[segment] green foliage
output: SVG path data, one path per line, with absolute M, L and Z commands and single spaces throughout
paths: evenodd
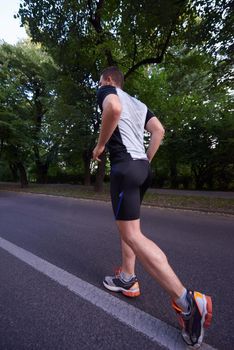
M 49 48 L 53 56 L 63 67 L 77 76 L 77 81 L 92 76 L 93 80 L 97 80 L 100 69 L 108 64 L 118 63 L 127 74 L 137 69 L 139 65 L 146 63 L 160 63 L 172 37 L 176 37 L 182 29 L 182 19 L 180 15 L 186 11 L 186 1 L 182 0 L 134 1 L 89 1 L 44 1 L 35 1 L 24 1 L 19 10 L 19 15 L 23 24 L 28 24 L 34 42 L 41 42 Z
M 233 163 L 234 155 L 231 136 L 234 132 L 234 122 L 231 114 L 232 96 L 229 91 L 227 82 L 214 88 L 214 82 L 216 78 L 216 69 L 212 55 L 203 54 L 197 50 L 188 51 L 183 49 L 179 51 L 177 46 L 176 50 L 172 48 L 164 63 L 139 72 L 131 82 L 131 93 L 146 102 L 163 123 L 166 130 L 166 134 L 161 147 L 153 163 L 155 174 L 155 185 L 159 186 L 164 185 L 175 187 L 181 186 L 186 187 L 229 189 L 232 185 L 231 175 L 233 172 Z
M 53 96 L 54 83 L 56 68 L 51 58 L 38 46 L 33 45 L 29 43 L 24 43 L 14 46 L 3 44 L 0 47 L 0 62 L 2 62 L 1 73 L 1 85 L 0 90 L 1 108 L 0 112 L 1 120 L 0 128 L 2 157 L 11 164 L 17 167 L 27 166 L 35 156 L 35 149 L 38 149 L 38 154 L 40 157 L 40 152 L 46 152 L 41 139 L 41 127 L 44 115 L 50 104 Z
M 90 172 L 90 164 L 91 154 L 100 124 L 100 116 L 97 109 L 95 92 L 100 71 L 107 65 L 117 64 L 124 70 L 126 81 L 125 89 L 143 101 L 155 112 L 166 128 L 166 136 L 153 164 L 156 177 L 156 185 L 205 187 L 210 188 L 228 188 L 232 186 L 231 177 L 233 170 L 233 119 L 229 116 L 232 109 L 231 81 L 233 22 L 231 8 L 232 0 L 213 1 L 197 0 L 192 1 L 178 0 L 122 1 L 66 0 L 25 0 L 21 2 L 18 15 L 23 25 L 26 25 L 33 41 L 40 44 L 25 43 L 14 47 L 4 44 L 0 46 L 1 79 L 0 96 L 1 103 L 0 116 L 0 157 L 10 162 L 17 160 L 26 164 L 32 177 L 44 181 L 47 173 L 65 172 L 71 174 Z

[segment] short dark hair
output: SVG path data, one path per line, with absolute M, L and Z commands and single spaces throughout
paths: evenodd
M 124 76 L 121 70 L 116 66 L 112 66 L 105 68 L 101 73 L 101 77 L 102 75 L 104 79 L 107 79 L 109 75 L 115 83 L 122 88 L 124 84 Z

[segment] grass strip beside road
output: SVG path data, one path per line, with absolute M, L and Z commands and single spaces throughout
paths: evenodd
M 168 208 L 180 209 L 195 210 L 207 212 L 221 213 L 225 214 L 234 215 L 234 199 L 228 198 L 218 198 L 203 196 L 163 194 L 148 192 L 145 196 L 143 203 L 144 205 Z M 83 186 L 64 184 L 47 184 L 43 185 L 37 184 L 31 184 L 26 188 L 21 188 L 19 184 L 11 183 L 0 183 L 0 190 L 14 191 L 19 192 L 34 193 L 77 198 L 106 201 L 110 201 L 109 187 L 105 185 L 104 191 L 100 193 L 94 191 L 93 186 Z

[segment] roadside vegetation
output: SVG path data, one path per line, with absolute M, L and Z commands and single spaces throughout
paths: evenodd
M 196 210 L 206 212 L 234 215 L 234 199 L 226 198 L 217 198 L 206 196 L 202 196 L 170 194 L 165 194 L 157 193 L 157 190 L 149 190 L 146 194 L 143 203 L 145 205 L 166 208 Z M 77 198 L 93 200 L 110 201 L 109 186 L 105 185 L 102 192 L 95 192 L 92 186 L 83 186 L 59 184 L 42 185 L 40 184 L 31 184 L 26 188 L 21 188 L 19 184 L 7 183 L 0 183 L 0 197 L 1 195 L 1 190 L 10 191 L 42 194 Z

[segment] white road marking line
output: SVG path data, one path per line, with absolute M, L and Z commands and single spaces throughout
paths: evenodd
M 185 350 L 186 346 L 181 339 L 180 332 L 179 330 L 152 316 L 109 294 L 60 268 L 16 245 L 0 237 L 0 247 L 19 259 L 68 289 L 87 301 L 93 304 L 112 316 L 116 319 L 148 337 L 157 343 L 171 350 Z M 215 350 L 214 348 L 204 343 L 201 350 Z

